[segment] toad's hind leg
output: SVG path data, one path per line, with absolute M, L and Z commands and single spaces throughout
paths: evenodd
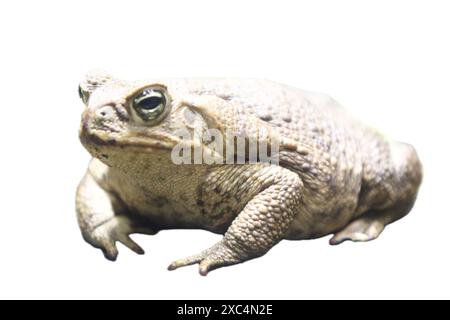
M 412 207 L 414 200 L 404 203 L 402 203 L 391 208 L 382 210 L 371 210 L 365 213 L 351 222 L 341 230 L 334 234 L 334 236 L 329 241 L 331 245 L 337 245 L 347 240 L 350 240 L 356 242 L 364 242 L 374 240 L 381 234 L 385 227 L 387 225 L 402 218 L 408 214 Z
M 358 241 L 369 241 L 377 238 L 387 225 L 407 215 L 413 206 L 415 201 L 422 178 L 422 166 L 416 152 L 412 146 L 402 143 L 394 143 L 391 152 L 392 152 L 391 159 L 394 170 L 394 175 L 387 180 L 383 182 L 381 190 L 391 190 L 393 191 L 388 198 L 390 203 L 387 203 L 385 208 L 380 209 L 370 210 L 354 220 L 341 230 L 336 233 L 330 240 L 330 244 L 335 245 L 339 244 L 347 240 Z
M 385 228 L 385 224 L 382 218 L 378 217 L 375 212 L 370 212 L 354 220 L 343 229 L 336 233 L 334 235 L 330 240 L 330 245 L 337 245 L 347 240 L 350 240 L 356 242 L 360 242 L 373 240 L 377 238 Z

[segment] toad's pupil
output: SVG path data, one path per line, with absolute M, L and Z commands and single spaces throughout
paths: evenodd
M 153 96 L 142 99 L 140 102 L 139 100 L 139 107 L 143 109 L 150 110 L 151 110 L 157 107 L 161 104 L 162 104 L 162 98 L 157 96 Z

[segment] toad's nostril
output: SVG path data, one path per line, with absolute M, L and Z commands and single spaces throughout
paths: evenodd
M 98 118 L 109 118 L 113 119 L 115 116 L 115 111 L 113 107 L 109 105 L 105 106 L 104 106 L 97 109 L 96 112 Z

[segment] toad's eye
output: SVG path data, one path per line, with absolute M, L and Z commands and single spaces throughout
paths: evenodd
M 132 106 L 135 112 L 142 120 L 147 121 L 154 120 L 160 116 L 164 111 L 167 101 L 165 94 L 161 90 L 155 89 L 145 89 L 138 95 L 134 98 L 132 102 Z

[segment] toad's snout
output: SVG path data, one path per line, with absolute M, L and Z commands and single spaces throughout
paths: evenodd
M 99 145 L 109 141 L 124 131 L 126 124 L 127 117 L 126 114 L 120 113 L 116 107 L 112 105 L 103 105 L 96 108 L 88 108 L 83 112 L 82 117 L 79 135 L 81 140 L 83 143 Z
M 115 132 L 120 132 L 123 128 L 123 121 L 126 120 L 123 115 L 121 115 L 115 107 L 111 105 L 106 105 L 90 110 L 89 109 L 84 112 L 82 118 L 82 130 L 86 130 L 89 134 L 97 131 L 108 132 L 110 133 Z
M 94 110 L 93 113 L 92 119 L 94 127 L 98 127 L 99 129 L 115 131 L 115 127 L 117 127 L 117 124 L 120 123 L 120 119 L 117 112 L 116 112 L 115 108 L 109 105 L 106 105 L 101 107 Z

